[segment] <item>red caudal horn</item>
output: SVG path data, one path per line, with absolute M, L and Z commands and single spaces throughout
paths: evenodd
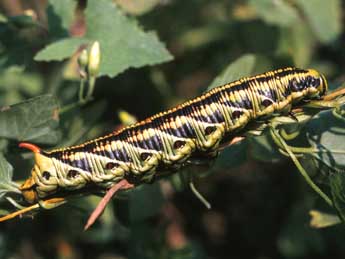
M 35 145 L 30 143 L 23 142 L 19 144 L 19 147 L 28 149 L 35 153 L 40 153 L 40 148 Z

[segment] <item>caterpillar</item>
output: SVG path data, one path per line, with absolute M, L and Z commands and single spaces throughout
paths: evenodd
M 34 203 L 44 199 L 92 189 L 106 189 L 124 179 L 135 185 L 152 182 L 157 178 L 167 173 L 176 171 L 194 158 L 203 157 L 214 157 L 220 145 L 230 136 L 242 131 L 248 123 L 281 114 L 288 114 L 295 105 L 314 99 L 320 99 L 326 92 L 328 88 L 326 78 L 314 69 L 303 69 L 288 67 L 250 77 L 240 79 L 234 82 L 214 88 L 198 97 L 169 110 L 157 114 L 144 120 L 115 132 L 79 145 L 49 151 L 45 151 L 30 143 L 20 143 L 21 147 L 27 148 L 34 152 L 35 164 L 29 177 L 20 188 L 25 199 L 29 203 Z

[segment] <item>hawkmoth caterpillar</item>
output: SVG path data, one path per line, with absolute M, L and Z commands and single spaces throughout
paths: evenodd
M 201 96 L 186 102 L 176 107 L 148 118 L 133 125 L 107 135 L 76 146 L 68 147 L 47 152 L 32 144 L 26 143 L 21 143 L 22 147 L 28 148 L 34 152 L 35 163 L 30 176 L 20 188 L 25 199 L 30 203 L 53 197 L 66 196 L 70 193 L 91 189 L 106 189 L 123 179 L 133 184 L 148 183 L 167 172 L 175 171 L 195 157 L 213 157 L 219 146 L 229 135 L 233 135 L 244 129 L 249 122 L 264 118 L 268 118 L 278 114 L 288 114 L 294 106 L 304 101 L 321 98 L 327 90 L 327 82 L 324 76 L 315 70 L 311 69 L 302 69 L 289 67 L 238 80 L 228 84 L 214 88 Z

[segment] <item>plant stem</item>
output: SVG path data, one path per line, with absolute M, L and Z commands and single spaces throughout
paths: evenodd
M 96 78 L 94 77 L 89 77 L 88 84 L 88 89 L 87 94 L 85 100 L 89 100 L 93 97 L 92 96 L 93 93 L 96 80 Z
M 276 144 L 280 147 L 284 148 L 286 152 L 287 152 L 297 168 L 306 181 L 311 187 L 311 188 L 321 196 L 329 206 L 333 207 L 333 205 L 331 199 L 314 183 L 299 161 L 281 136 L 276 131 L 273 127 L 270 127 L 270 132 L 273 139 Z
M 204 204 L 207 209 L 211 209 L 211 205 L 201 194 L 196 188 L 194 185 L 194 184 L 191 180 L 189 184 L 189 185 L 192 191 L 200 201 Z
M 84 96 L 85 84 L 85 80 L 83 79 L 80 80 L 79 94 L 78 98 L 79 102 L 83 102 L 84 101 L 84 97 L 83 94 Z

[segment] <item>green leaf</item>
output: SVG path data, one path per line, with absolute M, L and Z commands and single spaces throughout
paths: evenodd
M 130 218 L 131 222 L 142 221 L 157 214 L 161 208 L 164 201 L 160 188 L 157 182 L 152 185 L 148 186 L 149 185 L 143 185 L 138 188 L 133 189 L 129 194 L 130 200 L 129 206 L 129 210 Z
M 43 84 L 43 79 L 39 75 L 35 73 L 23 72 L 22 67 L 16 66 L 12 66 L 5 70 L 0 73 L 0 90 L 4 91 L 9 92 L 13 90 L 17 91 L 19 89 L 27 94 L 33 95 L 37 94 L 42 90 Z M 2 99 L 1 95 L 0 100 Z
M 127 12 L 134 15 L 143 15 L 141 14 L 147 13 L 153 9 L 158 5 L 161 4 L 161 0 L 115 0 L 115 2 L 119 5 Z
M 278 52 L 280 54 L 284 54 L 288 56 L 292 56 L 294 63 L 296 67 L 304 67 L 309 65 L 312 55 L 314 51 L 315 41 L 315 37 L 309 27 L 306 23 L 302 23 L 297 26 L 292 26 L 283 30 L 281 36 Z
M 99 75 L 106 75 L 112 77 L 131 67 L 137 68 L 147 65 L 152 65 L 168 61 L 173 58 L 170 54 L 158 39 L 155 33 L 151 32 L 144 32 L 139 26 L 136 21 L 125 16 L 117 6 L 111 0 L 90 0 L 85 12 L 87 28 L 87 32 L 84 39 L 66 39 L 57 43 L 50 45 L 41 51 L 36 55 L 35 60 L 41 61 L 62 60 L 68 57 L 83 43 L 93 41 L 99 41 L 101 50 L 101 62 Z
M 13 168 L 10 163 L 8 163 L 3 154 L 3 153 L 0 152 L 0 199 L 8 192 L 10 191 L 19 192 L 19 191 L 15 183 L 12 182 L 13 170 Z
M 53 0 L 49 0 L 49 3 L 47 9 L 48 24 L 49 28 L 49 32 L 53 37 L 58 38 L 67 37 L 69 33 L 69 29 L 73 21 L 75 16 L 75 12 L 77 1 L 73 0 L 61 0 L 57 1 Z
M 88 42 L 88 40 L 81 38 L 67 38 L 53 43 L 45 47 L 45 48 L 38 52 L 34 58 L 34 60 L 39 61 L 51 61 L 56 60 L 60 61 L 64 59 L 68 58 L 75 52 L 76 52 L 80 45 L 84 44 Z
M 101 52 L 102 58 L 100 70 L 100 75 L 114 76 L 130 67 L 141 67 L 145 65 L 151 65 L 168 61 L 173 58 L 158 39 L 155 33 L 151 32 L 147 33 L 142 30 L 134 19 L 130 19 L 124 15 L 121 11 L 115 4 L 108 0 L 90 0 L 86 12 L 86 17 L 87 29 L 86 38 L 91 40 L 100 42 Z
M 301 200 L 286 211 L 284 217 L 286 222 L 281 222 L 283 223 L 277 240 L 277 247 L 279 251 L 283 256 L 283 258 L 307 258 L 311 254 L 315 255 L 319 254 L 323 254 L 326 248 L 320 231 L 313 229 L 308 226 L 309 218 L 308 214 L 310 201 L 308 196 L 308 199 Z M 285 215 L 287 213 L 289 214 Z
M 8 22 L 12 25 L 16 27 L 18 29 L 24 29 L 36 26 L 39 26 L 39 23 L 32 18 L 31 16 L 27 15 L 19 15 L 17 16 L 13 16 L 8 18 Z
M 181 248 L 177 249 L 171 249 L 167 251 L 168 253 L 166 258 L 169 259 L 204 259 L 209 258 L 206 254 L 205 248 L 200 244 L 195 242 L 190 242 L 185 246 Z
M 309 23 L 315 34 L 320 41 L 324 43 L 328 43 L 336 39 L 340 34 L 342 30 L 343 24 L 341 14 L 341 0 L 330 0 L 326 1 L 322 0 L 307 0 L 309 1 L 301 0 L 296 0 L 296 4 L 301 8 L 307 18 Z
M 236 80 L 242 77 L 249 76 L 253 73 L 254 67 L 256 60 L 256 56 L 251 54 L 247 54 L 242 56 L 230 64 L 220 75 L 216 77 L 210 85 L 207 90 L 211 90 L 213 88 L 218 86 L 223 85 Z
M 251 156 L 256 159 L 262 161 L 269 162 L 274 163 L 272 162 L 277 162 L 282 159 L 282 155 L 278 152 L 277 147 L 270 136 L 266 130 L 263 135 L 249 138 L 249 144 L 250 142 L 249 148 Z
M 333 115 L 331 111 L 326 111 L 320 113 L 311 121 L 307 124 L 307 135 L 310 145 L 317 149 L 321 151 L 317 153 L 314 153 L 314 158 L 315 157 L 323 164 L 327 165 L 331 171 L 344 170 L 345 168 L 345 141 L 342 141 L 345 135 L 344 122 L 344 118 L 338 118 Z
M 242 141 L 229 147 L 224 149 L 216 160 L 214 165 L 211 170 L 228 169 L 238 166 L 245 162 L 247 158 L 247 154 L 248 142 L 249 141 L 243 140 Z
M 342 173 L 338 173 L 333 175 L 329 178 L 333 202 L 334 206 L 343 222 L 345 222 L 345 175 Z
M 270 24 L 281 26 L 287 26 L 291 25 L 295 23 L 299 20 L 298 14 L 294 7 L 283 0 L 274 0 L 276 1 L 268 0 L 250 0 L 249 4 L 254 8 L 259 16 L 266 22 Z
M 33 42 L 29 40 L 25 33 L 22 32 L 26 31 L 17 27 L 8 22 L 9 23 L 0 23 L 0 68 L 9 67 L 13 65 L 18 65 L 22 66 L 31 64 L 33 53 Z
M 58 115 L 58 104 L 56 98 L 50 95 L 43 95 L 38 97 L 27 100 L 27 101 L 10 106 L 2 107 L 0 111 L 0 137 L 14 139 L 21 141 L 33 141 L 43 143 L 55 143 L 58 141 L 59 135 L 56 129 L 59 120 Z
M 7 23 L 8 21 L 8 19 L 4 14 L 0 13 L 0 23 Z
M 35 95 L 42 91 L 43 85 L 43 79 L 36 73 L 24 72 L 22 67 L 16 66 L 12 66 L 0 72 L 0 101 L 3 105 L 7 105 L 21 101 L 23 99 L 21 94 L 22 92 L 30 96 Z

